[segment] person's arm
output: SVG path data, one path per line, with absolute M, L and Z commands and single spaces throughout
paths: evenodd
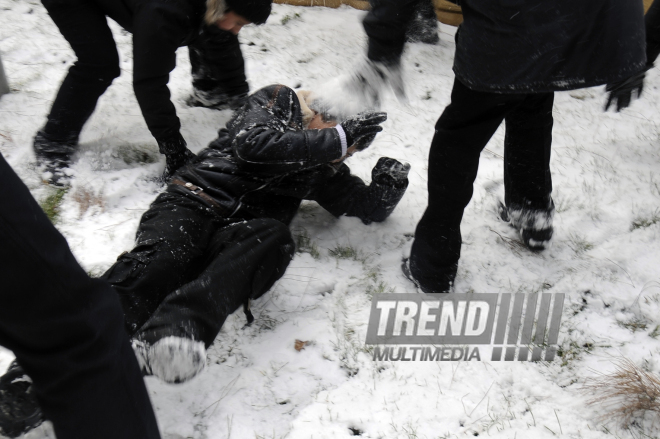
M 272 93 L 250 96 L 245 112 L 236 123 L 233 135 L 232 148 L 239 165 L 254 172 L 277 173 L 292 171 L 330 162 L 343 156 L 346 151 L 346 141 L 342 139 L 342 132 L 335 128 L 329 128 L 318 130 L 304 130 L 299 127 L 291 128 L 297 99 L 294 92 L 287 87 L 272 87 Z
M 382 157 L 372 171 L 372 182 L 368 186 L 358 177 L 351 175 L 350 170 L 344 163 L 339 166 L 336 174 L 304 198 L 316 201 L 324 208 L 337 217 L 344 215 L 358 217 L 365 224 L 384 221 L 392 212 L 403 196 L 408 185 L 407 173 L 410 165 L 404 165 L 393 159 Z

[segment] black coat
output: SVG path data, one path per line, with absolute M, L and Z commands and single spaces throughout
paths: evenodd
M 170 100 L 170 92 L 167 86 L 170 72 L 176 67 L 176 49 L 191 43 L 199 34 L 202 26 L 203 18 L 206 9 L 205 0 L 93 0 L 100 6 L 104 13 L 133 35 L 133 82 L 135 94 L 148 127 L 154 137 L 158 140 L 164 141 L 178 133 L 180 128 L 180 123 L 174 106 Z
M 303 130 L 300 104 L 294 91 L 282 85 L 272 85 L 259 90 L 250 96 L 244 108 L 236 112 L 225 128 L 219 132 L 219 137 L 193 161 L 178 171 L 173 178 L 197 185 L 220 206 L 222 216 L 235 219 L 273 218 L 287 224 L 291 222 L 302 200 L 314 200 L 335 216 L 345 215 L 358 217 L 365 223 L 383 221 L 391 213 L 402 197 L 408 184 L 407 179 L 394 185 L 374 181 L 368 186 L 359 178 L 350 174 L 350 169 L 343 163 L 333 164 L 328 162 L 341 157 L 341 145 L 338 133 L 334 128 L 318 130 Z M 193 198 L 209 207 L 214 206 L 199 195 L 177 184 L 170 184 L 167 190 Z
M 589 87 L 618 81 L 642 70 L 645 66 L 643 0 L 581 0 L 577 1 L 559 0 L 461 0 L 464 21 L 457 32 L 454 71 L 459 80 L 473 90 L 507 93 L 547 92 Z
M 643 5 L 641 0 L 461 0 L 464 19 L 457 32 L 454 71 L 460 81 L 473 90 L 503 93 L 547 92 L 587 87 L 608 83 L 623 79 L 643 69 L 645 64 L 644 41 Z M 369 39 L 369 58 L 378 61 L 398 59 L 402 50 L 403 27 L 409 19 L 411 6 L 416 0 L 378 0 L 363 23 Z
M 660 1 L 654 1 L 648 11 L 645 18 L 646 40 L 646 46 L 647 64 L 650 65 L 654 63 L 660 53 Z

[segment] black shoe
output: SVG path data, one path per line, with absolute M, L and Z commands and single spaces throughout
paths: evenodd
M 413 277 L 410 267 L 410 262 L 409 258 L 404 258 L 402 262 L 401 269 L 405 277 L 409 280 L 423 293 L 429 294 L 436 293 L 450 293 L 453 285 L 456 274 L 456 269 L 454 267 L 446 273 L 440 276 L 442 280 L 438 288 L 432 289 L 422 286 L 420 282 Z
M 168 383 L 182 383 L 188 381 L 200 373 L 206 365 L 206 350 L 203 342 L 180 336 L 166 336 L 152 343 L 137 338 L 132 341 L 132 347 L 144 376 L 153 375 Z
M 517 203 L 510 206 L 505 206 L 503 202 L 499 202 L 498 209 L 500 217 L 503 221 L 508 222 L 518 231 L 524 244 L 532 251 L 541 251 L 550 247 L 553 234 L 553 220 L 555 208 L 551 198 L 546 208 L 531 208 Z
M 185 101 L 186 105 L 190 107 L 200 107 L 218 110 L 230 110 L 235 111 L 243 107 L 247 99 L 247 94 L 229 95 L 225 93 L 219 93 L 215 94 L 206 92 L 202 92 L 194 89 L 193 92 Z
M 14 361 L 10 366 L 6 373 L 0 379 L 0 433 L 5 436 L 11 438 L 15 438 L 39 426 L 45 420 L 36 399 L 31 379 L 26 374 L 22 368 Z
M 37 161 L 37 165 L 42 169 L 43 175 L 42 179 L 47 183 L 57 187 L 69 187 L 72 173 L 70 169 L 71 159 L 77 148 L 78 141 L 77 137 L 73 137 L 68 140 L 62 141 L 55 141 L 48 138 L 43 131 L 39 131 L 35 137 L 33 146 Z

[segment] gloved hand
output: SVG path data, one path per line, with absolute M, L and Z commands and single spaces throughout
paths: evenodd
M 633 93 L 636 94 L 635 98 L 639 98 L 643 90 L 643 81 L 645 76 L 645 72 L 653 66 L 649 65 L 641 72 L 635 74 L 624 80 L 612 83 L 606 86 L 606 91 L 609 92 L 608 99 L 604 111 L 608 110 L 610 106 L 616 102 L 616 111 L 619 112 L 620 110 L 629 106 L 633 97 Z
M 386 157 L 381 157 L 375 166 L 372 171 L 372 181 L 384 185 L 396 187 L 403 187 L 407 186 L 407 178 L 410 168 L 410 164 L 406 163 L 402 163 L 395 159 Z
M 179 132 L 175 135 L 164 139 L 157 139 L 160 152 L 166 156 L 166 167 L 162 177 L 165 182 L 172 177 L 176 170 L 187 163 L 197 156 L 189 150 L 185 141 Z
M 166 167 L 162 178 L 166 181 L 170 179 L 179 168 L 183 166 L 196 157 L 196 155 L 187 148 L 184 150 L 166 155 Z
M 346 134 L 348 147 L 352 146 L 362 138 L 366 136 L 374 136 L 383 129 L 379 124 L 380 124 L 387 120 L 387 114 L 383 112 L 365 112 L 347 119 L 340 124 Z M 365 149 L 371 142 L 365 142 L 369 139 L 365 139 L 360 144 L 366 145 L 361 149 Z
M 358 138 L 354 144 L 357 151 L 361 151 L 365 149 L 371 145 L 375 139 L 377 133 L 372 133 Z

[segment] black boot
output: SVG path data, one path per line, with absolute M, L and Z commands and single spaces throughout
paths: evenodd
M 527 247 L 533 251 L 540 251 L 544 250 L 550 246 L 553 233 L 553 220 L 555 208 L 552 198 L 542 207 L 534 207 L 525 203 L 512 203 L 507 206 L 500 202 L 498 208 L 501 219 L 511 224 L 520 234 L 522 240 Z
M 17 437 L 39 426 L 44 420 L 43 415 L 37 401 L 32 384 L 31 380 L 20 366 L 14 361 L 10 366 L 6 373 L 0 379 L 0 433 L 5 436 L 11 438 Z
M 218 110 L 230 110 L 235 111 L 243 107 L 247 99 L 247 93 L 231 94 L 220 92 L 205 92 L 194 88 L 192 93 L 186 100 L 186 105 L 190 107 L 200 107 Z
M 68 139 L 63 141 L 58 141 L 50 139 L 43 131 L 39 131 L 35 137 L 33 146 L 37 161 L 37 165 L 43 170 L 43 180 L 51 185 L 59 187 L 66 187 L 70 184 L 71 174 L 70 167 L 72 156 L 76 151 L 78 143 L 78 136 L 72 136 Z
M 408 258 L 404 258 L 402 262 L 401 269 L 405 277 L 413 283 L 417 287 L 420 292 L 428 294 L 439 293 L 450 293 L 454 283 L 457 271 L 457 264 L 452 265 L 443 270 L 439 270 L 436 274 L 436 285 L 432 288 L 424 287 L 412 274 L 410 265 L 410 261 Z

